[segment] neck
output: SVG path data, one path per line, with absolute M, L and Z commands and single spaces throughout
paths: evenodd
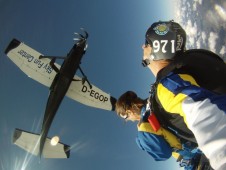
M 140 121 L 140 116 L 142 107 L 144 106 L 146 101 L 139 98 L 140 103 L 137 103 L 135 107 L 134 106 L 132 110 L 134 114 L 134 120 L 136 121 Z
M 151 70 L 155 77 L 157 76 L 158 72 L 169 64 L 169 61 L 165 60 L 160 60 L 156 61 L 152 61 L 149 66 L 148 66 L 150 70 Z

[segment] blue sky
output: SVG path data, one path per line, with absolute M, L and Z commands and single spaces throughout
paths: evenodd
M 150 85 L 154 80 L 153 75 L 141 66 L 142 51 L 141 46 L 143 44 L 145 31 L 154 22 L 161 20 L 169 20 L 174 18 L 172 1 L 168 0 L 151 1 L 147 0 L 137 1 L 123 0 L 70 0 L 64 1 L 56 0 L 36 1 L 22 0 L 18 1 L 8 0 L 0 0 L 0 112 L 1 116 L 0 123 L 0 169 L 4 170 L 13 169 L 36 170 L 69 170 L 73 169 L 82 170 L 98 170 L 102 169 L 115 170 L 135 170 L 140 169 L 144 170 L 157 169 L 178 169 L 178 166 L 173 159 L 163 162 L 156 162 L 147 154 L 139 149 L 135 144 L 136 130 L 136 124 L 129 122 L 125 124 L 115 113 L 89 107 L 80 104 L 66 97 L 60 107 L 49 132 L 49 136 L 59 135 L 62 141 L 72 146 L 71 157 L 66 160 L 57 160 L 43 159 L 39 163 L 39 158 L 28 155 L 23 150 L 12 144 L 12 135 L 15 128 L 19 128 L 39 133 L 46 103 L 48 96 L 48 88 L 30 79 L 15 66 L 4 54 L 5 49 L 12 38 L 16 38 L 45 55 L 66 55 L 73 44 L 74 32 L 78 32 L 81 27 L 85 28 L 90 36 L 88 40 L 88 48 L 81 65 L 91 83 L 117 98 L 124 92 L 128 90 L 134 90 L 143 98 L 147 98 Z

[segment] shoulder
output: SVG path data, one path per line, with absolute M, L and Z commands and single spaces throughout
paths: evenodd
M 137 137 L 144 142 L 152 142 L 152 140 L 161 140 L 163 139 L 164 141 L 163 135 L 161 130 L 160 130 L 156 132 L 155 132 L 150 124 L 151 123 L 146 122 L 142 122 L 138 124 L 138 133 Z
M 158 84 L 162 84 L 167 87 L 169 87 L 169 88 L 173 86 L 177 87 L 190 85 L 194 85 L 198 86 L 198 85 L 194 77 L 188 73 L 182 73 L 170 72 L 170 73 L 161 79 Z
M 176 94 L 180 93 L 183 89 L 193 86 L 191 87 L 199 87 L 199 86 L 194 77 L 189 74 L 182 74 L 171 72 L 167 75 L 168 76 L 163 77 L 157 84 L 156 88 L 158 95 L 165 94 L 169 92 L 174 93 L 172 94 Z
M 140 123 L 138 127 L 138 129 L 137 140 L 138 140 L 144 145 L 149 146 L 147 145 L 151 145 L 153 146 L 157 144 L 157 145 L 160 144 L 167 145 L 165 144 L 169 145 L 168 144 L 163 135 L 162 130 L 157 130 L 159 131 L 155 132 L 149 123 L 143 122 L 145 123 Z

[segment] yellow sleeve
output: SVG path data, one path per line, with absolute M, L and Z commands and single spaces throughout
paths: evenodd
M 150 124 L 145 122 L 146 123 L 142 123 L 138 126 L 138 130 L 141 131 L 148 132 L 154 134 L 163 136 L 164 138 L 169 144 L 172 148 L 181 149 L 182 149 L 182 146 L 179 139 L 173 134 L 167 130 L 161 127 L 157 132 L 154 131 Z

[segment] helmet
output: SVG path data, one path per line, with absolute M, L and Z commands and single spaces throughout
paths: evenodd
M 186 34 L 183 28 L 177 23 L 172 20 L 167 22 L 161 21 L 152 24 L 150 28 L 147 30 L 146 35 L 146 45 L 149 44 L 153 49 L 151 57 L 154 60 L 169 59 L 173 59 L 177 53 L 182 52 L 185 50 L 186 36 Z

